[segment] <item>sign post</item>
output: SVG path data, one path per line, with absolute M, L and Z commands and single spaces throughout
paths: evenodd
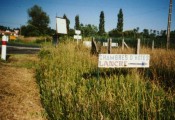
M 2 37 L 2 44 L 1 57 L 2 60 L 6 60 L 6 55 L 7 48 L 6 44 L 7 46 L 8 36 L 4 35 Z
M 56 33 L 57 34 L 53 35 L 53 43 L 56 47 L 57 46 L 59 37 L 59 35 L 63 34 L 67 34 L 67 28 L 66 19 L 64 19 L 60 17 L 56 17 Z
M 77 46 L 78 44 L 78 40 L 81 40 L 82 38 L 81 34 L 80 36 L 81 32 L 80 30 L 75 30 L 75 34 L 77 35 L 74 35 L 74 39 L 77 39 Z

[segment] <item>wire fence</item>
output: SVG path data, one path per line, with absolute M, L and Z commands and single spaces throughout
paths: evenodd
M 167 42 L 166 38 L 153 38 L 155 39 L 147 38 L 144 38 L 140 39 L 141 46 L 149 48 L 152 48 L 153 43 L 154 44 L 154 48 L 166 48 Z M 131 38 L 124 38 L 125 43 L 130 47 L 136 47 L 137 43 L 137 39 Z M 121 45 L 122 47 L 122 42 L 123 38 L 112 38 L 112 42 L 117 43 L 118 43 L 119 48 Z M 102 44 L 104 43 L 102 42 L 107 42 L 108 38 L 97 38 L 99 37 L 95 38 L 96 40 L 97 41 L 101 43 Z M 175 48 L 175 41 L 172 37 L 170 40 L 170 48 L 172 48 L 170 49 Z

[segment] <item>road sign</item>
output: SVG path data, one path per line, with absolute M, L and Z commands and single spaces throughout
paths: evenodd
M 80 33 L 81 35 L 81 31 L 79 30 L 75 30 L 75 34 L 79 35 Z
M 111 47 L 118 47 L 118 43 L 113 43 L 115 42 L 111 43 Z M 107 47 L 108 46 L 108 42 L 103 42 L 103 46 Z
M 147 68 L 149 67 L 150 55 L 148 54 L 99 54 L 98 65 L 98 67 L 103 68 Z
M 74 39 L 81 40 L 82 38 L 82 36 L 78 35 L 74 35 Z
M 56 29 L 57 33 L 62 34 L 67 34 L 66 20 L 66 19 L 61 18 L 57 17 L 56 20 Z
M 83 45 L 89 48 L 91 48 L 92 44 L 92 42 L 90 41 L 83 41 Z

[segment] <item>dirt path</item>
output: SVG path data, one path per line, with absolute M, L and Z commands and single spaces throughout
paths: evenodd
M 45 113 L 40 102 L 39 88 L 38 87 L 36 81 L 34 77 L 34 69 L 30 68 L 31 69 L 27 68 L 28 64 L 26 64 L 26 62 L 31 61 L 35 59 L 33 55 L 32 57 L 27 56 L 23 57 L 21 56 L 16 57 L 13 56 L 9 58 L 9 62 L 6 63 L 0 62 L 0 120 L 45 120 Z M 22 57 L 22 59 L 18 59 Z

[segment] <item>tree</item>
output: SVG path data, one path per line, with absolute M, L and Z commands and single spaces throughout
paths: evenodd
M 24 35 L 25 37 L 27 27 L 23 25 L 22 27 L 21 25 L 21 35 Z
M 76 30 L 80 30 L 80 26 L 79 15 L 76 15 L 75 18 L 75 28 Z
M 170 34 L 171 38 L 175 38 L 175 30 L 173 31 L 171 31 L 171 36 Z
M 152 30 L 151 28 L 149 35 L 150 38 L 155 38 L 156 36 L 156 30 Z
M 71 28 L 69 30 L 69 36 L 73 37 L 75 34 L 75 30 Z
M 137 30 L 135 29 L 133 30 L 128 30 L 123 32 L 124 36 L 127 37 L 132 38 L 134 35 L 134 38 L 136 38 Z
M 118 14 L 118 18 L 117 29 L 119 32 L 123 32 L 123 14 L 122 9 L 120 9 Z
M 82 33 L 84 37 L 88 37 L 97 35 L 98 30 L 96 26 L 94 25 L 89 24 L 87 25 L 83 26 L 85 25 L 81 25 L 81 27 Z
M 143 37 L 144 37 L 148 38 L 149 36 L 149 30 L 147 29 L 143 29 Z
M 68 34 L 69 32 L 69 28 L 70 30 L 69 24 L 70 26 L 70 21 L 64 13 L 63 18 L 66 19 L 66 25 Z
M 133 29 L 134 37 L 135 38 L 139 37 L 139 27 Z
M 1 25 L 0 26 L 0 30 L 3 30 L 4 31 L 8 29 L 9 28 Z
M 108 37 L 122 37 L 122 32 L 120 32 L 116 29 L 112 29 L 114 30 L 109 31 L 108 35 L 110 36 Z
M 98 31 L 99 35 L 104 35 L 105 33 L 105 23 L 104 12 L 102 11 L 101 10 L 100 17 L 99 29 L 99 33 Z
M 166 32 L 168 31 L 164 30 L 161 30 L 160 35 L 161 33 L 161 36 L 165 38 L 166 36 Z
M 34 5 L 32 8 L 28 9 L 28 13 L 29 17 L 28 24 L 31 25 L 37 29 L 40 33 L 40 35 L 45 35 L 48 29 L 48 26 L 50 21 L 49 17 L 46 13 L 46 12 L 43 11 L 42 8 L 37 5 Z
M 40 31 L 34 26 L 30 24 L 26 26 L 22 26 L 21 28 L 21 32 L 22 30 L 21 34 L 28 37 L 31 36 L 39 36 L 40 35 Z

